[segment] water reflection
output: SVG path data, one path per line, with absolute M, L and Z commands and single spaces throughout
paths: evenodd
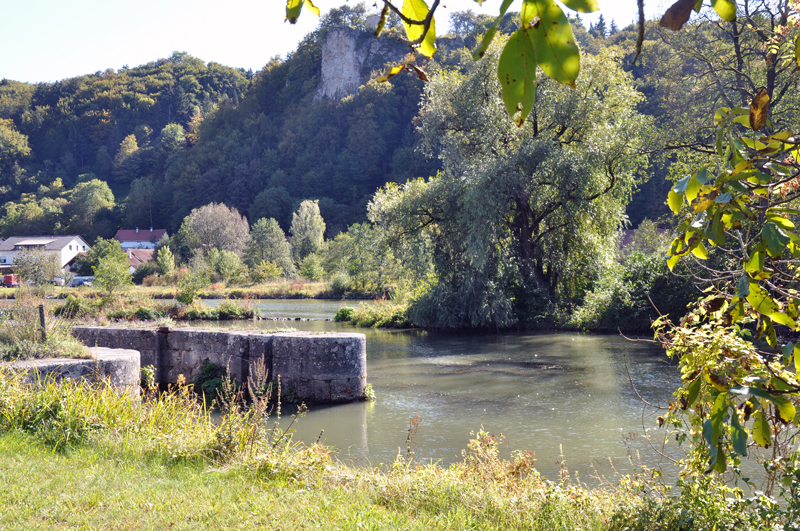
M 418 459 L 448 462 L 459 459 L 472 431 L 483 429 L 507 436 L 506 456 L 510 450 L 530 449 L 536 453 L 537 467 L 546 477 L 557 477 L 562 450 L 569 469 L 587 480 L 594 471 L 611 476 L 610 456 L 619 472 L 629 472 L 628 452 L 639 453 L 643 462 L 651 467 L 661 463 L 660 458 L 643 437 L 643 427 L 653 428 L 656 414 L 643 406 L 628 382 L 625 361 L 641 395 L 652 403 L 664 404 L 680 381 L 676 368 L 666 363 L 662 350 L 645 343 L 630 343 L 617 336 L 595 336 L 565 333 L 439 334 L 415 330 L 399 331 L 364 330 L 326 321 L 296 321 L 280 323 L 302 330 L 328 331 L 341 330 L 364 332 L 367 337 L 368 379 L 377 394 L 375 402 L 313 407 L 297 426 L 297 434 L 303 441 L 314 442 L 323 429 L 322 441 L 339 449 L 341 458 L 347 461 L 374 465 L 391 462 L 400 450 L 404 454 L 409 421 L 414 412 L 423 416 L 413 449 Z M 332 317 L 341 302 L 307 301 L 258 301 L 265 310 L 292 316 Z M 275 328 L 275 321 L 248 322 L 247 326 Z M 243 323 L 215 323 L 215 326 L 242 328 Z M 665 436 L 663 431 L 653 431 L 654 439 Z

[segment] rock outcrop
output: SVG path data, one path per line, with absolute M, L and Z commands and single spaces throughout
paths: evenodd
M 359 87 L 369 79 L 373 72 L 383 70 L 386 64 L 400 62 L 410 50 L 407 45 L 395 39 L 387 38 L 377 38 L 368 33 L 348 27 L 334 27 L 327 32 L 322 48 L 321 84 L 316 99 L 339 99 L 358 92 Z

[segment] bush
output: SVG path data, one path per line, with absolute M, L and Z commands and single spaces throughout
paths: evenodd
M 262 261 L 251 269 L 249 274 L 251 279 L 254 283 L 261 283 L 269 281 L 279 277 L 283 274 L 283 271 L 275 262 L 262 260 Z
M 204 274 L 192 272 L 187 272 L 181 276 L 178 282 L 178 289 L 176 297 L 177 301 L 186 305 L 191 305 L 199 294 L 201 290 L 209 285 L 209 280 Z
M 256 313 L 250 306 L 249 300 L 245 299 L 243 301 L 226 299 L 220 303 L 216 309 L 217 318 L 224 320 L 249 319 L 253 318 Z
M 316 254 L 310 254 L 303 259 L 300 266 L 300 272 L 301 276 L 309 280 L 320 280 L 324 274 L 324 269 L 319 258 Z
M 350 278 L 348 274 L 340 271 L 333 275 L 330 282 L 330 288 L 332 292 L 335 296 L 342 296 L 351 289 L 352 283 Z
M 686 305 L 698 297 L 691 283 L 687 278 L 670 273 L 664 259 L 659 255 L 637 252 L 632 253 L 618 269 L 610 272 L 599 281 L 593 290 L 587 293 L 582 304 L 571 316 L 568 325 L 580 329 L 596 331 L 614 331 L 618 329 L 633 331 L 649 330 L 652 321 L 657 318 L 659 313 L 677 318 L 686 312 Z
M 334 318 L 336 321 L 345 322 L 349 322 L 354 325 L 363 327 L 384 328 L 403 328 L 413 326 L 407 315 L 408 305 L 379 300 L 371 304 L 360 304 L 357 308 L 349 307 L 343 307 L 338 310 Z
M 152 261 L 140 265 L 135 271 L 133 275 L 133 282 L 138 285 L 143 284 L 145 278 L 155 275 L 158 276 L 160 269 L 156 261 Z

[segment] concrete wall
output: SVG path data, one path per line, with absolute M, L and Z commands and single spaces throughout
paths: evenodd
M 12 362 L 1 364 L 17 371 L 25 373 L 24 382 L 33 383 L 46 380 L 51 378 L 57 381 L 64 379 L 82 379 L 94 382 L 104 380 L 114 387 L 133 396 L 138 397 L 140 388 L 140 354 L 134 350 L 112 349 L 99 347 L 90 349 L 93 359 L 75 359 L 71 358 L 41 359 Z
M 243 332 L 222 332 L 187 328 L 150 330 L 110 327 L 73 327 L 73 334 L 89 347 L 123 348 L 137 350 L 141 353 L 141 366 L 154 365 L 156 381 L 161 384 L 176 383 L 181 374 L 189 383 L 194 379 L 206 358 L 214 365 L 228 367 L 232 375 L 240 382 L 246 382 L 253 364 L 263 358 L 271 379 L 281 376 L 282 388 L 291 390 L 298 399 L 311 402 L 339 402 L 361 398 L 366 388 L 366 342 L 364 334 L 344 333 L 317 334 L 306 332 L 267 334 Z

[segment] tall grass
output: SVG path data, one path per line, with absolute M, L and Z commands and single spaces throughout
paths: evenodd
M 4 315 L 0 321 L 0 360 L 7 361 L 43 358 L 76 357 L 90 357 L 89 351 L 76 339 L 70 335 L 71 325 L 69 321 L 53 317 L 48 310 L 46 300 L 43 295 L 26 287 L 17 288 L 13 305 L 9 308 L 10 312 Z M 40 312 L 40 305 L 44 308 L 45 316 L 43 329 Z

